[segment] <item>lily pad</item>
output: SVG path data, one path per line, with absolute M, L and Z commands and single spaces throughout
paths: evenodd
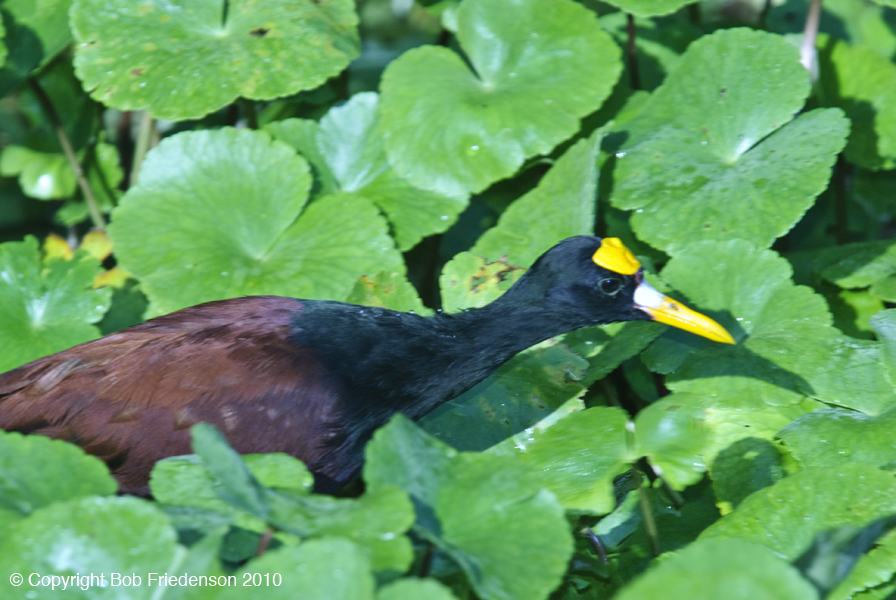
M 896 481 L 892 474 L 866 464 L 850 464 L 836 467 L 807 467 L 769 487 L 749 495 L 736 510 L 707 528 L 700 537 L 704 539 L 717 537 L 736 538 L 764 545 L 787 560 L 793 561 L 809 548 L 816 534 L 844 525 L 860 527 L 896 513 Z M 837 490 L 836 494 L 829 493 L 832 488 Z
M 397 414 L 386 426 L 377 431 L 367 448 L 364 476 L 368 486 L 397 485 L 414 497 L 422 533 L 448 554 L 462 567 L 478 596 L 486 600 L 539 600 L 545 598 L 560 582 L 573 548 L 572 539 L 560 504 L 552 493 L 542 488 L 538 476 L 514 458 L 472 453 L 456 453 L 424 432 L 403 416 Z M 521 563 L 530 567 L 520 571 Z
M 835 329 L 822 297 L 803 286 L 795 286 L 790 279 L 792 270 L 788 262 L 771 251 L 759 249 L 745 241 L 733 240 L 728 242 L 705 242 L 689 246 L 686 253 L 672 259 L 662 272 L 661 276 L 687 299 L 687 303 L 714 317 L 733 334 L 738 343 L 724 347 L 680 332 L 666 332 L 643 355 L 650 368 L 669 374 L 666 383 L 670 389 L 726 397 L 736 394 L 755 396 L 772 405 L 800 404 L 802 395 L 876 415 L 893 405 L 892 387 L 885 380 L 879 366 L 881 347 L 879 343 L 849 338 Z
M 151 300 L 151 317 L 206 301 L 238 296 L 267 294 L 316 299 L 344 299 L 360 276 L 386 270 L 404 274 L 404 263 L 387 232 L 387 226 L 374 205 L 364 198 L 348 195 L 326 196 L 305 207 L 310 181 L 307 163 L 285 144 L 271 140 L 265 133 L 227 129 L 216 131 L 191 132 L 169 137 L 146 156 L 139 183 L 130 189 L 113 213 L 109 233 L 114 242 L 119 264 L 141 281 L 141 289 Z
M 573 412 L 540 432 L 533 431 L 527 436 L 517 436 L 513 450 L 518 459 L 527 464 L 536 472 L 540 473 L 545 486 L 555 494 L 566 510 L 605 515 L 615 509 L 616 501 L 613 491 L 613 478 L 626 469 L 636 457 L 629 439 L 631 434 L 627 432 L 628 415 L 619 408 L 595 407 L 586 410 Z
M 362 274 L 344 301 L 350 303 L 368 306 L 373 306 L 407 312 L 413 312 L 427 316 L 432 315 L 432 310 L 424 306 L 416 290 L 403 274 L 382 271 L 371 277 Z
M 764 247 L 789 230 L 827 186 L 831 167 L 845 142 L 849 124 L 838 109 L 816 109 L 793 119 L 809 93 L 808 74 L 800 64 L 797 50 L 779 36 L 747 29 L 731 29 L 704 36 L 691 45 L 663 84 L 651 96 L 636 118 L 621 126 L 628 136 L 617 154 L 611 203 L 619 209 L 633 210 L 632 227 L 640 238 L 672 254 L 699 240 L 743 238 Z
M 896 409 L 892 409 L 876 417 L 872 417 L 859 412 L 835 408 L 811 412 L 783 428 L 779 435 L 795 458 L 806 466 L 838 466 L 853 462 L 866 463 L 880 467 L 896 461 L 896 444 L 892 435 L 896 427 Z
M 546 153 L 578 130 L 581 118 L 597 109 L 610 92 L 620 72 L 619 50 L 608 34 L 601 30 L 594 13 L 581 5 L 567 0 L 470 0 L 457 8 L 457 39 L 470 64 L 448 48 L 426 46 L 406 52 L 387 67 L 382 80 L 382 128 L 385 147 L 395 171 L 416 186 L 452 195 L 481 191 L 495 181 L 511 176 L 528 157 Z
M 267 600 L 293 600 L 297 598 L 312 600 L 373 600 L 375 584 L 368 560 L 361 549 L 347 540 L 338 538 L 327 538 L 316 540 L 310 540 L 294 547 L 283 547 L 267 552 L 261 557 L 250 561 L 236 577 L 239 582 L 244 581 L 243 572 L 251 574 L 280 574 L 280 585 L 264 585 L 263 592 L 253 586 L 241 586 L 229 587 L 218 596 L 222 600 L 253 600 L 262 596 Z
M 691 0 L 612 0 L 607 3 L 617 7 L 626 13 L 630 13 L 639 17 L 650 17 L 666 15 L 671 13 L 686 5 L 691 4 Z
M 348 0 L 334 0 L 324 3 L 297 3 L 281 0 L 260 3 L 246 1 L 230 3 L 226 9 L 221 3 L 207 0 L 181 5 L 158 0 L 136 3 L 126 0 L 74 0 L 71 11 L 71 25 L 76 41 L 75 67 L 79 78 L 95 100 L 122 110 L 148 110 L 154 117 L 172 120 L 199 118 L 242 97 L 258 100 L 267 100 L 315 88 L 343 70 L 360 52 L 354 3 Z
M 10 509 L 26 516 L 36 509 L 50 504 L 92 495 L 110 495 L 115 493 L 118 487 L 117 483 L 109 474 L 108 468 L 97 458 L 87 455 L 77 446 L 37 435 L 27 436 L 13 432 L 0 432 L 0 509 Z M 35 477 L 34 473 L 40 473 L 40 477 Z
M 148 573 L 164 573 L 170 569 L 183 549 L 177 545 L 177 534 L 165 515 L 151 503 L 134 497 L 87 497 L 67 502 L 59 502 L 38 510 L 15 524 L 0 544 L 0 567 L 5 573 L 25 573 L 22 587 L 12 587 L 9 577 L 0 578 L 0 594 L 5 598 L 51 599 L 60 595 L 61 579 L 56 590 L 50 586 L 32 585 L 28 578 L 29 573 L 49 574 L 61 577 L 103 575 L 107 589 L 128 589 L 128 597 L 136 600 L 149 599 L 158 587 L 147 584 Z M 94 581 L 85 591 L 79 586 L 71 586 L 66 593 L 72 597 L 91 598 L 103 583 Z M 141 584 L 124 587 L 122 579 L 112 580 L 116 574 L 120 577 L 135 575 L 141 578 Z
M 673 554 L 657 564 L 615 596 L 619 600 L 633 600 L 664 597 L 697 600 L 714 600 L 720 598 L 743 600 L 818 600 L 818 593 L 809 581 L 803 578 L 795 568 L 769 550 L 757 544 L 734 539 L 714 539 L 697 542 Z
M 17 177 L 23 192 L 30 197 L 45 200 L 69 198 L 74 194 L 76 183 L 75 175 L 65 157 L 61 154 L 52 154 L 33 151 L 25 147 L 12 145 L 5 148 L 0 156 L 0 175 L 7 177 Z
M 110 291 L 106 289 L 90 290 L 95 276 L 102 271 L 99 261 L 84 252 L 77 253 L 72 260 L 54 259 L 42 265 L 36 239 L 29 236 L 22 242 L 7 242 L 0 245 L 0 314 L 4 315 L 0 322 L 0 373 L 35 359 L 99 337 L 99 331 L 94 324 L 101 320 L 110 303 Z
M 593 234 L 596 215 L 596 199 L 598 176 L 597 161 L 603 134 L 598 130 L 588 138 L 579 141 L 563 154 L 541 180 L 535 189 L 516 200 L 503 212 L 497 225 L 484 233 L 469 252 L 484 257 L 489 261 L 506 260 L 513 264 L 528 267 L 543 253 L 561 241 L 572 236 Z
M 356 193 L 374 202 L 389 219 L 398 248 L 403 251 L 413 248 L 423 237 L 446 231 L 456 220 L 458 215 L 467 205 L 468 195 L 444 195 L 414 187 L 394 172 L 387 161 L 379 130 L 378 95 L 374 93 L 361 93 L 354 96 L 345 104 L 331 109 L 318 123 L 299 119 L 290 119 L 270 124 L 266 128 L 271 134 L 295 147 L 312 165 L 321 184 L 321 195 L 340 191 Z

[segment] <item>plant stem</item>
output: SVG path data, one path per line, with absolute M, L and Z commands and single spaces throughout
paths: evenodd
M 649 538 L 651 542 L 651 546 L 654 556 L 659 556 L 661 549 L 657 525 L 653 513 L 651 509 L 647 490 L 644 485 L 643 475 L 635 468 L 635 473 L 638 479 L 639 502 L 646 530 Z
M 633 90 L 642 90 L 637 56 L 636 39 L 636 30 L 634 21 L 634 17 L 631 13 L 627 13 L 627 41 L 626 48 L 630 77 L 630 84 Z
M 154 120 L 146 110 L 141 112 L 140 121 L 129 180 L 129 187 L 136 185 L 138 181 L 140 172 L 145 156 L 149 149 L 154 128 Z
M 603 563 L 606 564 L 609 562 L 604 545 L 600 538 L 593 531 L 590 527 L 584 527 L 583 532 L 590 542 L 593 548 Z
M 822 0 L 811 0 L 811 2 L 807 16 L 800 48 L 801 64 L 809 71 L 811 80 L 814 84 L 818 78 L 818 68 L 816 42 L 820 20 L 820 15 L 822 4 Z
M 61 120 L 51 100 L 35 78 L 29 77 L 28 82 L 47 116 L 53 126 L 63 152 L 75 176 L 85 200 L 91 220 L 95 229 L 104 231 L 106 224 L 92 190 L 65 131 Z
M 267 527 L 263 533 L 259 541 L 256 551 L 256 557 L 262 556 L 266 551 L 272 538 L 273 531 L 271 527 Z

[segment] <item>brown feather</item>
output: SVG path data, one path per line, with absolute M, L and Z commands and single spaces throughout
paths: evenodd
M 289 341 L 290 323 L 301 307 L 300 301 L 278 297 L 253 297 L 218 302 L 189 308 L 38 360 L 0 376 L 0 429 L 47 435 L 81 445 L 88 452 L 110 463 L 124 493 L 146 494 L 148 474 L 156 460 L 169 456 L 191 453 L 189 427 L 201 421 L 212 423 L 222 430 L 239 453 L 286 451 L 313 466 L 322 451 L 319 440 L 327 438 L 319 430 L 336 421 L 339 408 L 337 383 L 328 379 L 315 358 Z

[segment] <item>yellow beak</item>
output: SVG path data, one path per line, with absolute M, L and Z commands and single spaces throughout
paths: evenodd
M 735 340 L 723 327 L 713 320 L 688 308 L 682 304 L 660 293 L 646 282 L 642 281 L 635 290 L 634 298 L 636 307 L 646 312 L 653 320 L 691 332 L 717 342 L 736 344 Z

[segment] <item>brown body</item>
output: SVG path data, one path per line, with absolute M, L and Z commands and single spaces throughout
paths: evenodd
M 201 421 L 212 423 L 222 430 L 238 452 L 287 452 L 313 466 L 319 457 L 327 425 L 338 419 L 337 382 L 329 381 L 312 356 L 289 341 L 290 326 L 302 304 L 297 300 L 277 297 L 255 297 L 221 302 L 189 308 L 33 362 L 0 375 L 0 429 L 45 435 L 74 443 L 107 462 L 126 493 L 147 494 L 147 476 L 153 464 L 163 457 L 191 453 L 189 427 Z

